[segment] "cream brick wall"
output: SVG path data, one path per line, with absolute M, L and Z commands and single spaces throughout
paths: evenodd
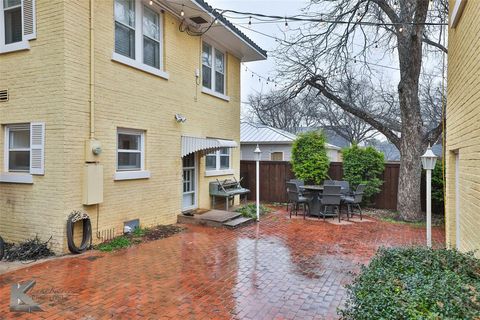
M 37 0 L 37 40 L 31 41 L 32 50 L 0 56 L 0 88 L 7 86 L 11 91 L 10 102 L 0 104 L 0 123 L 46 121 L 46 172 L 44 177 L 34 177 L 34 185 L 0 184 L 1 218 L 0 233 L 8 241 L 19 241 L 37 232 L 43 239 L 53 235 L 56 251 L 66 251 L 65 226 L 67 215 L 74 209 L 86 209 L 91 216 L 95 242 L 97 227 L 99 231 L 115 228 L 116 233 L 122 232 L 124 221 L 139 218 L 143 226 L 175 223 L 177 214 L 181 212 L 181 188 L 182 164 L 180 155 L 181 135 L 232 139 L 239 143 L 240 129 L 240 60 L 227 53 L 227 95 L 231 97 L 229 102 L 201 93 L 201 87 L 196 85 L 195 69 L 200 68 L 201 38 L 178 32 L 179 21 L 169 13 L 164 13 L 164 69 L 171 77 L 167 80 L 111 60 L 114 44 L 113 0 L 95 1 L 95 137 L 104 145 L 99 161 L 104 167 L 104 201 L 98 206 L 82 206 L 82 169 L 85 163 L 84 144 L 89 135 L 89 2 L 84 0 L 55 1 Z M 116 131 L 118 127 L 145 130 L 146 168 L 152 173 L 149 179 L 121 181 L 113 181 L 116 165 Z M 197 156 L 199 160 L 199 185 L 198 200 L 200 208 L 209 208 L 208 183 L 217 177 L 204 177 L 204 157 Z M 232 161 L 235 177 L 239 178 L 239 149 L 233 149 Z M 187 117 L 186 123 L 178 124 L 173 118 L 177 112 Z
M 58 251 L 62 247 L 60 238 L 63 234 L 64 222 L 62 215 L 65 190 L 63 183 L 67 169 L 64 160 L 64 77 L 65 70 L 64 61 L 64 30 L 63 1 L 37 0 L 37 39 L 30 41 L 31 50 L 0 54 L 0 89 L 9 88 L 10 100 L 0 104 L 0 123 L 2 124 L 0 142 L 1 155 L 0 160 L 0 171 L 4 168 L 3 157 L 5 124 L 22 123 L 37 121 L 46 122 L 46 137 L 47 143 L 45 153 L 46 166 L 44 176 L 33 176 L 34 185 L 8 184 L 0 183 L 0 235 L 7 241 L 20 241 L 37 235 L 45 241 L 51 236 L 54 246 Z
M 468 1 L 457 28 L 449 30 L 447 127 L 446 182 L 447 197 L 446 224 L 446 239 L 448 244 L 455 248 L 456 238 L 456 229 L 455 162 L 455 153 L 459 152 L 459 178 L 460 234 L 460 251 L 480 250 L 480 110 L 480 36 L 480 19 L 477 14 L 480 10 L 480 1 Z M 455 1 L 451 1 L 451 9 Z

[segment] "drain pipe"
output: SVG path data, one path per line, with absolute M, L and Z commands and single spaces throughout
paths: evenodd
M 95 82 L 94 75 L 95 68 L 94 70 L 94 0 L 90 0 L 90 64 L 89 89 L 90 97 L 89 101 L 90 107 L 90 138 L 92 141 L 95 137 L 95 113 L 94 86 Z

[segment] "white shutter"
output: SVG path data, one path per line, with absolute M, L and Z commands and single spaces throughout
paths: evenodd
M 36 37 L 36 19 L 35 0 L 22 0 L 23 12 L 23 25 L 24 39 L 27 40 L 35 39 Z
M 43 175 L 45 170 L 44 169 L 44 163 L 45 127 L 45 123 L 31 123 L 30 126 L 30 173 L 37 175 Z

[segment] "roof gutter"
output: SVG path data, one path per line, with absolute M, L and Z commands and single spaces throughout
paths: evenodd
M 191 0 L 195 5 L 210 16 L 211 18 L 216 19 L 228 30 L 233 34 L 239 39 L 246 44 L 252 49 L 258 53 L 264 58 L 267 59 L 267 57 L 266 52 L 264 52 L 260 51 L 242 37 L 241 36 L 222 21 L 224 18 L 219 13 L 219 17 L 218 17 L 214 15 L 208 10 L 203 6 L 195 0 Z

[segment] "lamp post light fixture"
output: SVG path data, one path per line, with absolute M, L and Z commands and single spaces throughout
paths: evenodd
M 432 171 L 435 167 L 436 162 L 437 158 L 429 145 L 426 152 L 421 157 L 422 165 L 426 172 L 426 211 L 427 218 L 426 216 L 427 240 L 427 246 L 430 247 L 432 246 L 431 231 L 431 175 Z
M 261 151 L 258 145 L 258 143 L 254 151 L 256 163 L 256 210 L 257 222 L 259 221 L 260 215 L 260 180 L 259 175 L 260 167 Z

